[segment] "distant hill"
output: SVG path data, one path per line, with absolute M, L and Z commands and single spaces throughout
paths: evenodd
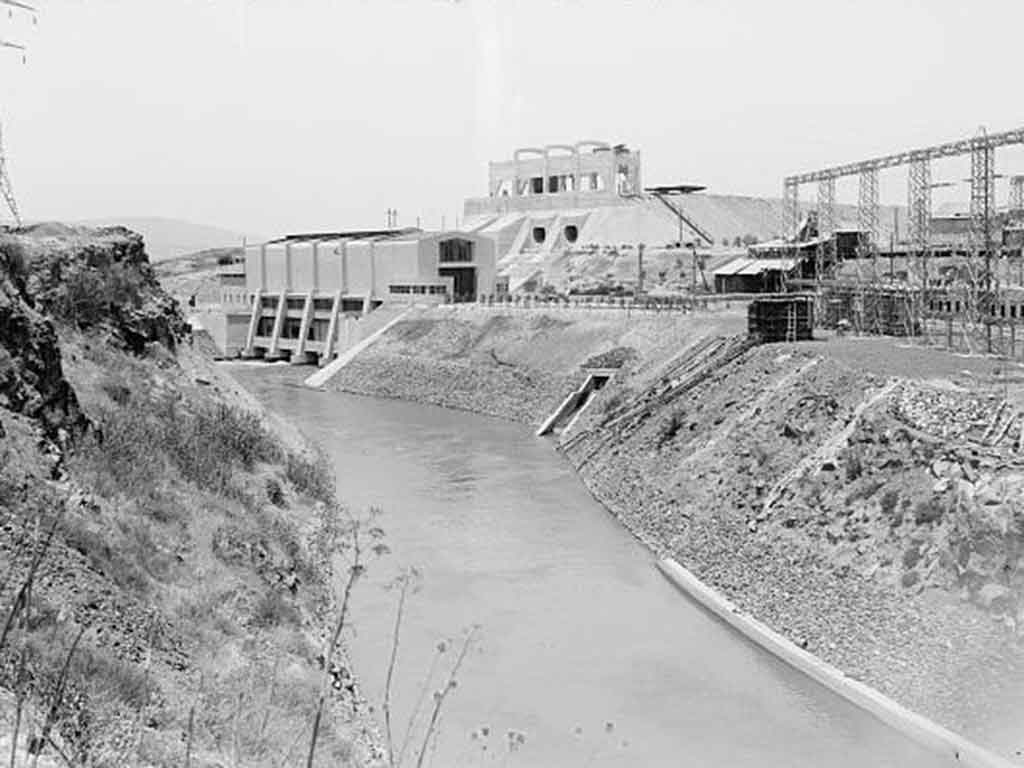
M 93 226 L 122 225 L 141 234 L 144 238 L 147 252 L 152 263 L 211 249 L 239 246 L 244 235 L 251 243 L 267 239 L 253 233 L 243 233 L 183 220 L 154 217 L 124 217 L 85 220 L 77 223 Z

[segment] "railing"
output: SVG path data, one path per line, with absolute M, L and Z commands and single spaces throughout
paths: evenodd
M 585 311 L 590 310 L 612 310 L 686 313 L 700 309 L 704 310 L 723 306 L 727 307 L 734 303 L 741 303 L 771 295 L 760 293 L 705 294 L 690 296 L 650 296 L 636 297 L 593 295 L 515 294 L 483 294 L 477 297 L 474 306 L 507 309 L 538 309 L 543 310 L 566 309 Z

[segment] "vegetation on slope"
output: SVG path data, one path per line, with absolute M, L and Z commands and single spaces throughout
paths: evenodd
M 358 764 L 366 758 L 368 735 L 354 714 L 360 699 L 343 656 L 335 657 L 324 675 L 323 629 L 335 607 L 331 580 L 333 553 L 346 527 L 327 462 L 276 435 L 236 388 L 192 352 L 178 308 L 160 289 L 146 261 L 140 238 L 120 229 L 89 231 L 49 227 L 4 238 L 0 245 L 0 596 L 0 687 L 11 693 L 8 727 L 21 734 L 19 749 L 55 754 L 73 765 L 291 765 L 306 757 L 312 719 L 325 679 L 332 680 L 329 715 L 320 720 L 316 756 L 333 764 Z

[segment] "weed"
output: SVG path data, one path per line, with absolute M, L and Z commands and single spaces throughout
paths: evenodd
M 892 490 L 887 490 L 882 496 L 880 500 L 880 507 L 883 514 L 888 517 L 893 516 L 900 498 L 898 491 Z
M 301 454 L 289 453 L 286 460 L 286 468 L 285 475 L 288 481 L 299 491 L 314 499 L 330 504 L 335 500 L 335 480 L 330 461 L 324 453 L 318 451 L 312 459 Z
M 259 628 L 270 628 L 284 625 L 297 626 L 301 623 L 301 616 L 298 610 L 286 597 L 276 590 L 270 589 L 263 594 L 255 605 L 252 616 L 252 625 Z
M 921 525 L 941 520 L 947 512 L 940 496 L 933 496 L 918 503 L 914 508 L 914 516 L 916 524 Z
M 660 425 L 658 432 L 657 446 L 659 449 L 674 439 L 685 423 L 685 412 L 680 409 L 672 412 Z
M 275 478 L 266 478 L 265 487 L 266 496 L 269 502 L 278 508 L 284 508 L 286 505 L 284 494 L 280 482 Z

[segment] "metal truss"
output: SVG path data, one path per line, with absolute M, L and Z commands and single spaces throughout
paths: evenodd
M 16 224 L 19 228 L 22 223 L 19 211 L 7 170 L 2 133 L 2 126 L 0 126 L 0 193 Z
M 981 136 L 898 153 L 864 161 L 837 166 L 807 173 L 794 175 L 786 178 L 786 184 L 800 184 L 818 181 L 822 179 L 858 175 L 867 170 L 880 170 L 909 164 L 913 160 L 921 158 L 934 159 L 972 154 L 980 145 L 989 149 L 1016 144 L 1024 144 L 1024 128 L 1019 128 L 1014 130 Z
M 908 177 L 908 240 L 913 250 L 919 254 L 927 248 L 929 240 L 932 203 L 931 194 L 932 189 L 930 160 L 926 157 L 919 157 L 910 162 Z
M 834 178 L 820 180 L 818 184 L 817 197 L 818 223 L 818 231 L 819 237 L 827 237 L 832 235 L 835 230 L 836 223 L 835 218 L 835 190 L 836 186 Z
M 1024 175 L 1015 175 L 1010 177 L 1009 206 L 1009 211 L 1019 213 L 1024 211 Z
M 870 253 L 873 253 L 877 247 L 879 236 L 879 209 L 878 176 L 877 169 L 869 168 L 861 171 L 859 179 L 858 214 L 858 225 L 864 239 L 860 247 Z
M 784 184 L 782 210 L 782 235 L 784 240 L 792 240 L 796 238 L 799 214 L 799 186 L 795 183 L 791 183 L 788 178 Z

